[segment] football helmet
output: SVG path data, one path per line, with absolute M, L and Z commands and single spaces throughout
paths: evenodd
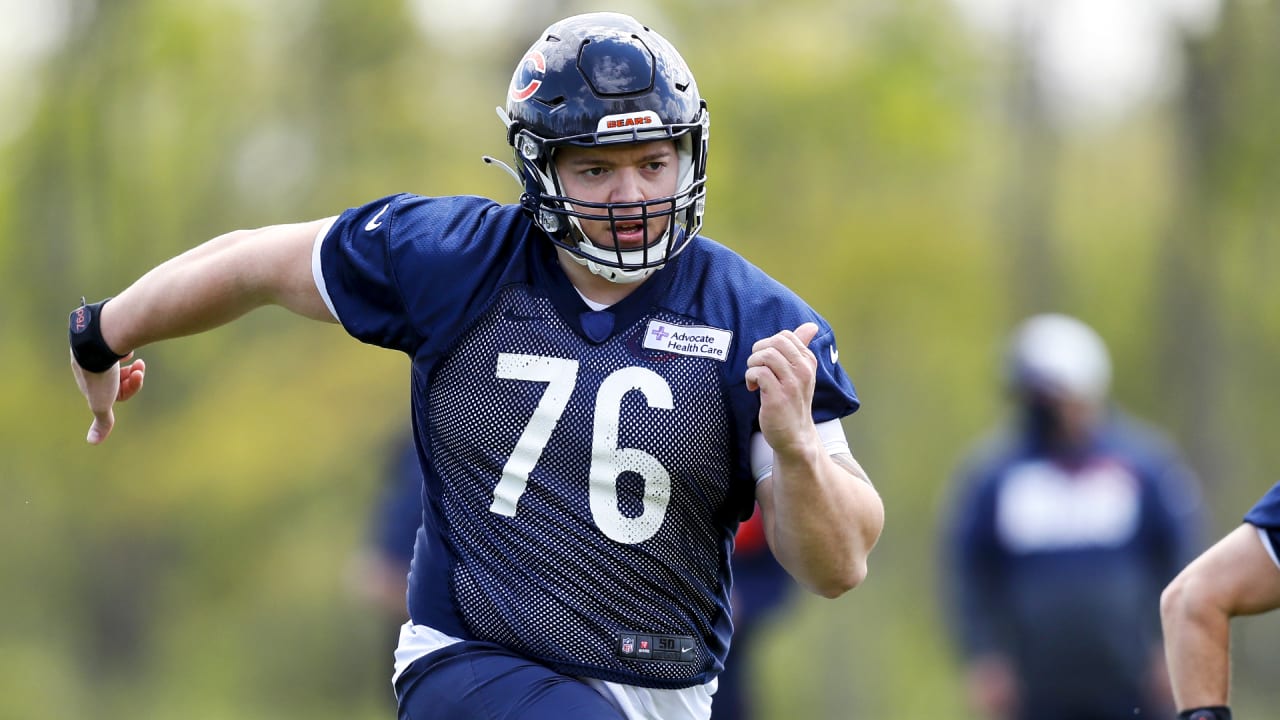
M 1111 377 L 1111 363 L 1106 344 L 1095 330 L 1074 317 L 1056 313 L 1035 315 L 1023 322 L 1013 334 L 1006 356 L 1006 375 L 1008 383 L 1015 390 L 1040 391 L 1066 395 L 1095 403 L 1103 403 L 1108 394 Z
M 521 59 L 512 76 L 505 109 L 499 107 L 522 187 L 521 205 L 555 243 L 596 274 L 621 284 L 644 280 L 685 248 L 701 228 L 704 211 L 709 114 L 686 62 L 666 39 L 628 15 L 603 12 L 573 16 L 549 26 Z M 621 143 L 639 143 L 668 139 L 675 141 L 678 158 L 676 194 L 637 202 L 597 203 L 566 196 L 554 162 L 556 149 L 568 145 L 590 147 Z M 645 222 L 646 236 L 641 247 L 630 249 L 595 244 L 583 233 L 579 218 L 620 222 Z M 657 237 L 648 238 L 648 220 L 667 215 L 666 230 Z

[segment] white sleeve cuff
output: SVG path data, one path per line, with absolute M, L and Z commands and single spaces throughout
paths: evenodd
M 1271 538 L 1267 530 L 1263 528 L 1255 526 L 1259 539 L 1274 563 L 1280 568 L 1280 557 L 1277 556 L 1277 550 L 1272 543 Z
M 750 465 L 752 474 L 757 484 L 772 473 L 774 462 L 773 450 L 768 444 L 762 433 L 757 432 L 752 435 L 750 443 Z M 824 447 L 830 455 L 841 454 L 852 454 L 840 419 L 834 419 L 817 424 L 817 428 Z
M 322 243 L 337 220 L 337 215 L 326 220 L 318 232 L 313 244 L 312 259 L 312 273 L 315 284 L 326 306 L 334 318 L 340 322 L 338 315 L 328 292 L 321 266 L 321 251 Z

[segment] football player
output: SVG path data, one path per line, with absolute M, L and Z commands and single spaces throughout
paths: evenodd
M 1232 720 L 1228 704 L 1230 671 L 1230 622 L 1233 617 L 1260 614 L 1280 607 L 1280 483 L 1277 483 L 1244 517 L 1244 522 L 1184 568 L 1165 590 L 1161 598 L 1161 613 L 1169 675 L 1180 720 Z
M 408 614 L 395 655 L 394 684 L 403 718 L 706 718 L 731 637 L 729 558 L 735 529 L 758 501 L 768 540 L 777 558 L 797 580 L 821 596 L 836 597 L 860 583 L 883 523 L 882 501 L 849 449 L 840 421 L 860 406 L 828 323 L 799 297 L 726 247 L 699 235 L 705 209 L 709 116 L 691 72 L 674 46 L 625 14 L 596 13 L 567 18 L 545 29 L 519 62 L 500 113 L 522 191 L 518 205 L 474 197 L 387 196 L 325 219 L 224 234 L 153 269 L 110 301 L 84 305 L 70 316 L 74 372 L 94 414 L 88 442 L 104 441 L 114 424 L 113 403 L 138 393 L 146 371 L 142 361 L 117 363 L 138 346 L 219 326 L 262 304 L 275 303 L 312 319 L 335 322 L 364 342 L 402 351 L 412 359 L 412 416 L 424 477 L 424 505 L 409 582 Z
M 956 645 L 963 658 L 970 703 L 990 720 L 1116 720 L 1169 714 L 1171 707 L 1159 630 L 1158 598 L 1162 589 L 1199 549 L 1202 522 L 1197 480 L 1163 433 L 1123 411 L 1109 399 L 1111 364 L 1103 339 L 1088 325 L 1065 314 L 1045 313 L 1026 319 L 1011 336 L 1004 369 L 1014 417 L 976 447 L 956 476 L 954 503 L 948 504 L 943 562 L 952 601 L 949 606 Z

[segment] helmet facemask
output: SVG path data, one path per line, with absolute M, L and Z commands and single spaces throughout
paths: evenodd
M 517 162 L 526 188 L 523 202 L 532 212 L 536 222 L 558 247 L 565 249 L 574 260 L 600 276 L 617 283 L 633 283 L 645 279 L 684 249 L 700 230 L 705 209 L 705 139 L 708 122 L 704 109 L 699 125 L 608 133 L 552 140 L 540 138 L 527 130 L 520 130 L 515 141 Z M 556 167 L 556 150 L 567 145 L 586 147 L 651 142 L 663 139 L 673 139 L 678 160 L 676 189 L 672 195 L 633 202 L 590 202 L 566 194 Z M 641 246 L 627 249 L 616 244 L 600 245 L 592 241 L 582 227 L 580 220 L 608 222 L 616 239 L 619 224 L 640 223 L 646 235 Z M 649 238 L 651 220 L 666 217 L 665 229 Z

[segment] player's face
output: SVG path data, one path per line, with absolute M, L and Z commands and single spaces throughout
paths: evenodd
M 1066 447 L 1081 447 L 1090 441 L 1095 427 L 1101 416 L 1101 408 L 1097 403 L 1068 393 L 1043 390 L 1027 393 L 1024 399 L 1028 419 L 1032 424 L 1032 429 L 1050 441 Z
M 674 195 L 678 181 L 678 157 L 673 140 L 662 140 L 648 143 L 589 147 L 566 146 L 556 152 L 556 166 L 565 194 L 581 201 L 596 203 L 637 203 Z M 614 210 L 615 219 L 611 222 L 608 210 L 602 208 L 574 207 L 578 211 L 602 220 L 579 218 L 579 223 L 588 240 L 600 247 L 633 250 L 658 240 L 668 227 L 673 202 L 649 207 L 647 225 L 639 219 L 617 220 L 618 216 L 640 215 L 640 208 L 636 207 Z

